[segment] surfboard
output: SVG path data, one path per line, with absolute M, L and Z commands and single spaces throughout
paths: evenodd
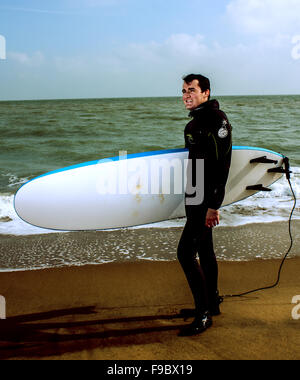
M 85 163 L 50 172 L 35 178 L 24 184 L 16 193 L 14 199 L 14 205 L 17 215 L 26 222 L 32 225 L 48 229 L 70 231 L 110 229 L 142 225 L 176 218 L 185 217 L 184 198 L 188 157 L 188 149 L 173 149 L 127 155 L 124 151 L 119 156 Z M 282 173 L 276 171 L 283 163 L 283 155 L 263 148 L 240 146 L 233 146 L 232 162 L 226 189 L 226 194 L 222 207 L 242 200 L 260 191 L 268 191 L 271 184 L 281 178 Z

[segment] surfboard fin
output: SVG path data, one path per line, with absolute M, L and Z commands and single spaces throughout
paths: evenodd
M 269 188 L 265 187 L 261 184 L 257 184 L 257 185 L 248 186 L 247 185 L 246 190 L 257 191 L 267 191 L 265 192 L 273 191 Z
M 270 173 L 280 173 L 285 174 L 287 179 L 290 179 L 290 174 L 293 173 L 290 169 L 289 159 L 286 157 L 284 157 L 283 162 L 284 163 L 284 167 L 282 167 L 272 168 L 267 171 Z
M 285 169 L 282 167 L 278 167 L 274 168 L 268 169 L 268 173 L 279 173 L 286 174 L 286 169 Z
M 267 156 L 263 156 L 261 157 L 260 157 L 250 160 L 250 163 L 264 163 L 277 164 L 278 162 L 279 161 L 272 160 L 267 158 Z

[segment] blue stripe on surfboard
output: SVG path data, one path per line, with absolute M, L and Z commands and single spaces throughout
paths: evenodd
M 106 158 L 88 162 L 82 163 L 59 169 L 46 173 L 32 179 L 24 184 L 23 186 L 32 181 L 46 176 L 62 172 L 79 168 L 84 167 L 86 167 L 98 164 L 109 162 L 122 160 L 122 156 L 116 156 L 114 157 Z M 187 149 L 183 148 L 179 149 L 175 149 L 156 151 L 143 152 L 143 153 L 128 154 L 125 158 L 130 159 L 141 157 L 155 156 L 157 155 L 175 153 L 179 153 L 188 151 Z
M 109 162 L 122 160 L 122 156 L 116 156 L 114 157 L 101 159 L 84 163 L 74 165 L 64 168 L 52 171 L 41 175 L 32 179 L 24 184 L 23 186 L 34 180 L 50 175 L 59 173 L 83 167 L 86 167 L 98 164 Z M 132 154 L 125 156 L 127 159 L 131 159 L 145 157 L 160 155 L 164 154 L 181 153 L 189 151 L 185 148 L 180 148 L 178 149 L 173 149 L 156 151 L 152 151 Z M 268 153 L 274 154 L 282 158 L 284 156 L 279 153 L 263 148 L 256 147 L 242 146 L 233 146 L 232 150 L 251 150 L 260 151 Z
M 280 157 L 280 158 L 284 158 L 284 155 L 280 154 L 280 153 L 263 148 L 257 147 L 241 146 L 233 146 L 233 150 L 252 150 L 265 152 L 269 153 L 274 154 Z

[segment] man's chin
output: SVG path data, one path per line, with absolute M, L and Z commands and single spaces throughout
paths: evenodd
M 195 108 L 194 106 L 190 105 L 185 105 L 186 110 L 191 111 Z

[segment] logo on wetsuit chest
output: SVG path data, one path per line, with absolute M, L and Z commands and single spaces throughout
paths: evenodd
M 186 137 L 189 144 L 194 144 L 195 142 L 193 136 L 191 134 L 187 134 Z
M 228 123 L 225 119 L 222 124 L 222 127 L 219 129 L 218 134 L 219 138 L 226 138 L 228 136 L 228 132 L 227 125 Z

